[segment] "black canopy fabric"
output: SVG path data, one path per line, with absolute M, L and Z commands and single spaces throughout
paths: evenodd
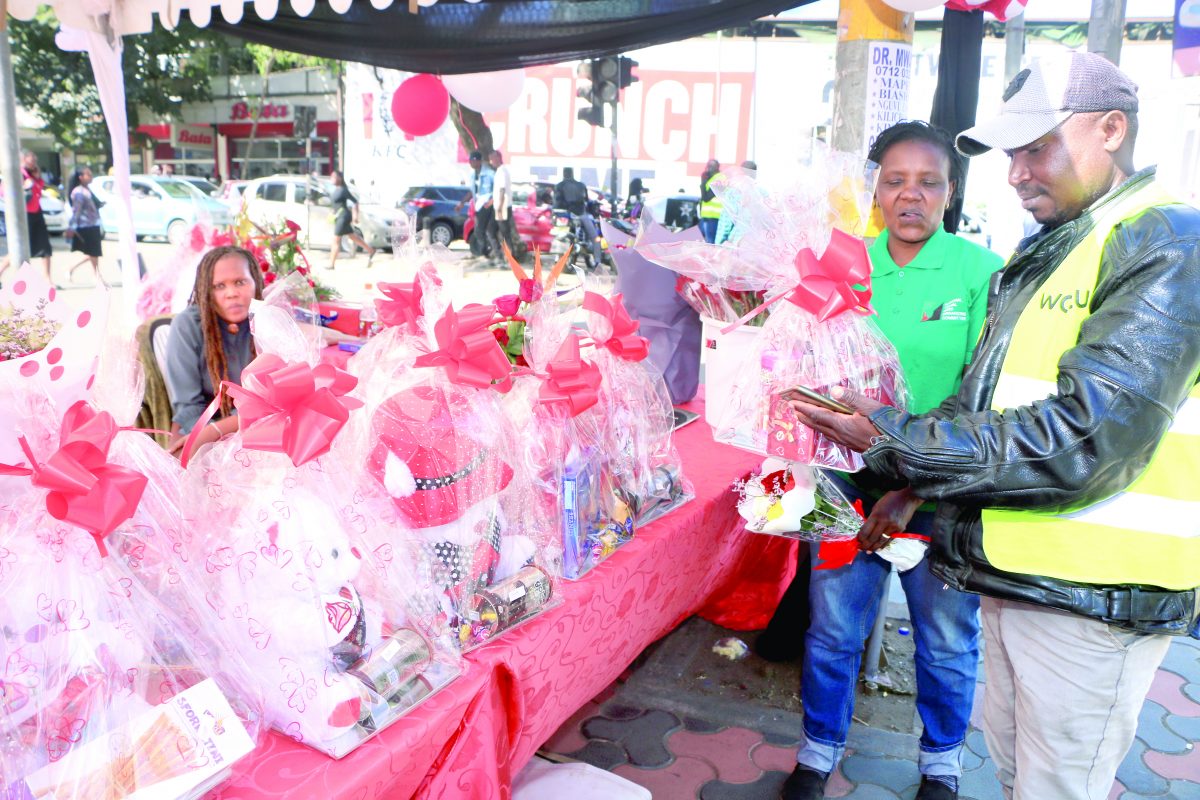
M 930 119 L 931 124 L 941 127 L 954 136 L 975 124 L 978 103 L 984 16 L 982 11 L 965 12 L 946 8 L 943 20 L 937 84 Z M 944 226 L 949 233 L 957 231 L 963 205 L 965 185 L 960 190 L 958 200 L 947 208 L 944 218 Z M 963 158 L 963 183 L 967 178 L 967 159 Z
M 228 24 L 216 13 L 209 27 L 243 38 L 283 50 L 416 72 L 451 74 L 495 71 L 613 54 L 747 24 L 756 19 L 815 0 L 485 0 L 479 3 L 445 0 L 411 14 L 406 0 L 398 0 L 386 9 L 377 10 L 366 0 L 358 0 L 342 15 L 331 9 L 327 0 L 320 0 L 307 18 L 296 15 L 285 2 L 274 19 L 265 22 L 250 12 L 237 24 Z

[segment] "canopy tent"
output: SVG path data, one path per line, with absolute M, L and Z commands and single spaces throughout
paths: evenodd
M 173 29 L 186 11 L 193 24 L 214 26 L 283 49 L 409 70 L 439 73 L 474 72 L 553 62 L 618 51 L 722 29 L 813 0 L 552 0 L 487 0 L 477 2 L 422 0 L 420 5 L 383 0 L 290 0 L 287 9 L 277 0 L 8 0 L 7 9 L 17 19 L 30 19 L 42 5 L 51 6 L 62 27 L 58 40 L 60 48 L 88 51 L 113 144 L 115 188 L 120 207 L 118 214 L 119 247 L 126 321 L 135 322 L 139 267 L 133 226 L 123 73 L 120 65 L 122 36 L 148 32 L 156 22 Z M 21 216 L 20 194 L 9 192 L 5 201 L 10 220 Z M 6 164 L 17 164 L 15 130 L 3 138 L 11 145 Z M 7 95 L 0 99 L 9 111 L 0 120 L 14 119 L 10 75 Z

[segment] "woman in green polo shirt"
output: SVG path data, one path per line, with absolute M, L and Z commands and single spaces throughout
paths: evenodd
M 983 325 L 991 275 L 1003 265 L 1002 258 L 983 248 L 943 231 L 943 212 L 961 188 L 961 162 L 947 133 L 920 122 L 902 122 L 880 133 L 868 157 L 881 166 L 875 199 L 887 227 L 871 247 L 873 299 L 878 325 L 896 348 L 912 394 L 911 412 L 924 413 L 955 393 Z M 850 565 L 822 570 L 820 547 L 813 549 L 809 591 L 811 619 L 805 642 L 802 687 L 805 735 L 797 756 L 797 767 L 784 786 L 783 800 L 819 800 L 828 776 L 842 756 L 851 719 L 864 637 L 871 630 L 892 565 L 875 553 L 895 531 L 930 535 L 934 510 L 904 488 L 885 491 L 868 470 L 850 475 L 832 475 L 851 500 L 861 499 L 867 518 L 859 534 L 860 551 Z M 900 574 L 911 617 L 916 651 L 917 707 L 923 722 L 919 760 L 922 779 L 916 800 L 951 800 L 956 797 L 961 755 L 974 696 L 978 655 L 978 598 L 950 589 L 930 574 L 926 559 Z

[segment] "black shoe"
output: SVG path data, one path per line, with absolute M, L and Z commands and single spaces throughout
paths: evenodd
M 828 775 L 801 765 L 797 765 L 782 787 L 780 800 L 822 800 L 824 796 L 824 789 Z
M 936 780 L 932 780 L 926 777 L 922 777 L 920 786 L 914 800 L 957 800 L 958 796 L 958 792 L 944 783 Z

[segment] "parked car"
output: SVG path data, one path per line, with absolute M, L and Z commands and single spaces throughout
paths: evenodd
M 219 187 L 207 179 L 199 176 L 181 175 L 172 176 L 186 182 L 193 186 L 206 196 L 212 197 L 216 197 L 220 191 Z
M 664 226 L 673 230 L 681 230 L 698 224 L 699 195 L 679 193 L 674 195 L 656 196 L 647 197 L 644 203 L 644 209 L 651 214 L 656 221 Z
M 212 198 L 203 195 L 189 183 L 172 176 L 133 175 L 131 179 L 134 229 L 136 237 L 164 237 L 173 244 L 179 244 L 195 223 L 204 221 L 218 227 L 231 224 L 234 216 L 227 206 Z M 91 185 L 93 192 L 104 204 L 99 211 L 105 235 L 115 235 L 117 231 L 117 200 L 113 176 L 102 176 L 94 179 Z
M 550 201 L 553 193 L 549 196 L 533 182 L 512 182 L 513 202 L 513 219 L 518 233 L 529 250 L 537 249 L 544 253 L 549 252 L 554 239 L 551 230 L 553 226 Z M 464 238 L 469 242 L 475 233 L 475 216 L 473 206 L 464 227 Z
M 43 193 L 41 200 L 41 205 L 48 232 L 52 234 L 62 234 L 66 229 L 70 216 L 70 211 L 58 197 Z M 7 232 L 4 220 L 4 211 L 3 204 L 0 204 L 0 235 Z
M 52 234 L 62 234 L 66 229 L 70 216 L 70 210 L 60 198 L 44 194 L 41 199 L 41 205 L 48 232 Z
M 220 185 L 216 199 L 225 204 L 236 213 L 240 213 L 243 201 L 243 192 L 249 181 L 241 180 L 227 180 Z
M 329 250 L 333 241 L 333 211 L 330 197 L 332 185 L 325 181 L 310 179 L 303 175 L 281 174 L 249 181 L 243 192 L 243 206 L 249 219 L 261 225 L 275 223 L 285 219 L 300 225 L 300 238 L 310 247 Z M 377 248 L 391 248 L 393 235 L 402 225 L 403 211 L 378 205 L 360 204 L 358 226 L 367 244 Z
M 456 211 L 456 207 L 470 194 L 470 187 L 458 185 L 412 186 L 398 204 L 405 214 L 415 219 L 418 231 L 429 230 L 431 243 L 447 246 L 453 241 L 464 238 L 464 229 L 470 213 L 466 203 Z

